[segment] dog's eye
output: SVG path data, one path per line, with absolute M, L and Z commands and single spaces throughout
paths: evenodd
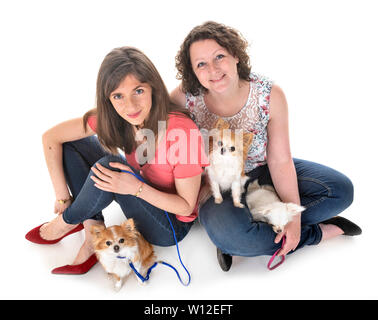
M 106 241 L 106 245 L 109 246 L 113 243 L 110 241 Z
M 233 152 L 235 151 L 235 147 L 233 145 L 231 148 L 230 146 L 230 151 Z
M 218 146 L 223 146 L 223 145 L 222 141 L 218 141 L 217 145 L 218 143 Z
M 119 241 L 119 243 L 124 243 L 124 239 L 122 237 Z

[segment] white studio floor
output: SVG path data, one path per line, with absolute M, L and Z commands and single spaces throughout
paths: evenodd
M 378 297 L 375 289 L 378 282 L 375 272 L 377 259 L 369 244 L 373 241 L 374 225 L 359 215 L 357 205 L 344 212 L 349 216 L 353 216 L 363 229 L 363 234 L 358 237 L 340 237 L 313 247 L 307 247 L 287 257 L 285 263 L 273 271 L 267 269 L 268 256 L 252 258 L 234 257 L 232 269 L 226 273 L 219 268 L 216 257 L 214 245 L 210 242 L 204 229 L 199 223 L 195 224 L 187 237 L 179 244 L 182 258 L 192 277 L 191 284 L 187 287 L 182 286 L 171 269 L 160 265 L 153 270 L 148 284 L 141 287 L 133 275 L 129 277 L 120 291 L 115 292 L 110 281 L 99 263 L 85 275 L 74 276 L 49 274 L 52 268 L 69 263 L 73 258 L 83 239 L 83 232 L 73 235 L 52 246 L 43 246 L 32 244 L 23 239 L 26 225 L 33 227 L 37 222 L 35 217 L 29 219 L 23 226 L 16 229 L 16 239 L 11 241 L 12 245 L 6 251 L 13 260 L 2 260 L 10 264 L 10 271 L 2 263 L 2 298 L 21 299 L 181 299 L 374 299 Z M 179 267 L 179 265 L 175 247 L 164 248 L 155 247 L 158 258 Z M 119 223 L 124 218 L 117 204 L 110 206 L 104 213 L 109 225 Z M 188 278 L 182 268 L 178 268 L 183 280 Z

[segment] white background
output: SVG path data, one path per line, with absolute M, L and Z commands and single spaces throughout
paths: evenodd
M 244 1 L 240 0 L 226 1 L 165 1 L 2 1 L 0 5 L 1 55 L 0 63 L 1 147 L 1 230 L 0 299 L 11 299 L 378 299 L 376 230 L 378 223 L 376 204 L 376 113 L 377 103 L 374 98 L 377 84 L 377 29 L 375 1 Z M 99 263 L 83 276 L 59 276 L 50 274 L 51 268 L 71 263 L 83 239 L 83 234 L 75 234 L 52 246 L 38 246 L 25 241 L 24 234 L 30 229 L 53 218 L 54 195 L 42 153 L 41 136 L 44 131 L 63 120 L 81 116 L 94 105 L 96 75 L 103 58 L 113 48 L 126 45 L 138 47 L 148 55 L 160 72 L 169 90 L 177 85 L 174 58 L 186 34 L 195 26 L 209 20 L 221 22 L 240 30 L 250 44 L 249 52 L 254 71 L 268 76 L 284 89 L 289 104 L 292 156 L 322 163 L 337 169 L 351 178 L 355 187 L 355 202 L 342 214 L 359 224 L 364 233 L 356 238 L 340 237 L 313 247 L 307 247 L 288 257 L 284 265 L 273 271 L 266 270 L 267 257 L 247 258 L 236 257 L 229 273 L 222 272 L 217 263 L 215 249 L 201 226 L 197 224 L 180 244 L 183 258 L 192 275 L 192 284 L 188 287 L 182 287 L 170 269 L 160 266 L 154 270 L 148 285 L 141 287 L 134 278 L 130 278 L 119 293 L 115 293 Z M 117 205 L 111 205 L 104 213 L 108 224 L 119 223 L 125 218 Z M 159 258 L 178 265 L 175 248 L 156 248 Z

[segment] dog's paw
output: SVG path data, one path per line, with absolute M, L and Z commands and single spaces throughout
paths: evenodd
M 139 279 L 138 278 L 138 282 L 140 286 L 146 286 L 147 285 L 147 281 L 144 281 L 144 282 Z
M 120 291 L 120 290 L 122 287 L 122 280 L 118 281 L 116 281 L 114 285 L 114 289 L 116 292 Z
M 222 197 L 218 197 L 214 199 L 214 202 L 217 204 L 221 204 L 223 202 L 223 198 Z
M 245 205 L 239 202 L 234 202 L 234 206 L 240 208 L 244 208 L 245 206 Z

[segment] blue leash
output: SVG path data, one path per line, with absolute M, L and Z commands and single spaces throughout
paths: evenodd
M 159 261 L 154 263 L 148 270 L 146 276 L 147 277 L 144 277 L 138 272 L 130 260 L 129 264 L 131 268 L 142 282 L 144 282 L 148 280 L 152 269 L 156 267 L 158 263 L 160 263 L 169 267 L 175 271 L 177 276 L 180 281 L 184 286 L 188 286 L 190 284 L 191 278 L 190 274 L 186 267 L 185 266 L 182 261 L 175 232 L 174 228 L 167 212 L 165 211 L 164 211 L 172 229 L 176 247 L 179 260 L 182 266 L 188 275 L 188 282 L 186 283 L 183 282 L 176 268 L 169 264 L 163 261 Z M 142 182 L 146 182 L 141 177 L 133 172 L 124 170 L 120 170 L 123 172 L 131 174 L 136 177 L 136 178 Z M 126 257 L 117 256 L 117 258 L 118 258 L 122 259 Z

